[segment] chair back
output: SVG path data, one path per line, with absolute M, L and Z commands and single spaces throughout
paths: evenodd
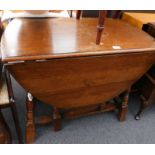
M 1 87 L 1 82 L 2 74 L 2 70 L 3 64 L 2 63 L 1 50 L 0 53 L 0 89 Z M 3 29 L 2 24 L 0 19 L 0 40 L 1 42 L 1 38 L 3 31 Z

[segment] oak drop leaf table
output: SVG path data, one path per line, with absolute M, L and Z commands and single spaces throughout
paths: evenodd
M 52 105 L 53 109 L 53 115 L 51 116 L 55 130 L 59 130 L 61 126 L 61 120 L 62 116 L 59 109 L 69 110 L 64 115 L 65 118 L 73 118 L 78 115 L 89 114 L 101 111 L 109 111 L 118 109 L 119 120 L 125 120 L 128 104 L 128 98 L 131 85 L 145 73 L 155 61 L 155 44 L 152 38 L 148 35 L 123 21 L 114 19 L 105 19 L 105 28 L 102 36 L 100 45 L 96 45 L 94 39 L 96 36 L 96 26 L 99 19 L 88 18 L 84 18 L 80 20 L 72 19 L 56 18 L 34 19 L 23 18 L 12 20 L 3 34 L 1 44 L 2 59 L 8 71 L 28 93 L 27 102 L 27 105 L 26 143 L 33 143 L 35 136 L 35 121 L 33 114 L 33 96 L 45 103 Z M 123 100 L 119 106 L 115 105 L 107 104 L 107 101 L 118 96 L 118 95 L 124 92 L 124 96 Z M 40 121 L 45 122 L 48 120 L 44 118 Z

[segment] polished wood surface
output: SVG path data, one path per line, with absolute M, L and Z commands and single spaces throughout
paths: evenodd
M 96 29 L 97 19 L 84 19 L 80 20 L 72 19 L 49 19 L 16 19 L 11 22 L 6 29 L 2 37 L 1 49 L 2 55 L 2 59 L 5 63 L 9 62 L 6 66 L 8 70 L 12 75 L 31 95 L 44 102 L 53 106 L 53 115 L 51 116 L 55 131 L 60 130 L 62 116 L 60 110 L 63 109 L 69 111 L 63 115 L 67 118 L 79 116 L 85 114 L 89 114 L 101 111 L 108 111 L 118 109 L 118 117 L 120 121 L 125 120 L 127 111 L 130 86 L 145 73 L 155 61 L 155 44 L 153 38 L 143 32 L 120 20 L 106 19 L 105 24 L 105 29 L 103 33 L 100 45 L 96 45 L 94 41 L 94 36 L 96 36 Z M 33 108 L 34 106 L 31 97 L 27 103 L 27 129 L 26 138 L 28 143 L 33 142 L 35 135 L 35 119 L 33 115 Z M 116 97 L 123 93 L 124 91 L 124 97 L 123 101 L 119 106 L 106 104 L 107 101 Z M 45 123 L 50 120 L 46 117 Z
M 145 73 L 154 62 L 155 58 L 155 53 L 149 53 L 143 54 L 125 54 L 102 56 L 81 57 L 60 59 L 54 59 L 42 62 L 35 62 L 19 63 L 12 65 L 8 65 L 7 68 L 12 75 L 27 91 L 32 93 L 32 95 L 36 97 L 40 100 L 59 108 L 72 108 L 76 107 L 89 105 L 103 102 L 113 97 L 119 95 L 123 91 L 129 87 Z
M 98 22 L 98 19 L 83 19 L 79 20 L 73 19 L 52 19 L 15 19 L 9 24 L 2 37 L 1 47 L 1 51 L 3 56 L 3 61 L 9 62 L 11 61 L 32 60 L 58 58 L 81 56 L 99 55 L 110 54 L 139 52 L 143 52 L 150 51 L 154 50 L 155 44 L 153 41 L 153 39 L 143 32 L 139 31 L 127 23 L 119 20 L 109 19 L 105 19 L 105 29 L 101 41 L 101 45 L 96 45 L 94 41 L 94 36 L 96 36 L 96 26 Z M 116 50 L 115 47 L 121 48 Z

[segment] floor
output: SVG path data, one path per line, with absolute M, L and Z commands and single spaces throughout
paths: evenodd
M 48 144 L 103 144 L 119 144 L 126 143 L 124 144 L 149 143 L 155 143 L 155 104 L 148 108 L 142 116 L 141 120 L 137 121 L 134 119 L 134 115 L 137 111 L 139 106 L 139 100 L 137 95 L 131 95 L 129 103 L 129 109 L 127 119 L 125 122 L 118 122 L 115 112 L 111 112 L 93 115 L 63 122 L 63 126 L 62 130 L 58 132 L 54 132 L 52 128 L 52 124 L 43 126 L 36 126 L 36 137 L 35 144 L 41 143 Z M 25 141 L 25 120 L 26 122 L 25 113 L 25 95 L 26 95 L 24 90 L 17 82 L 13 80 L 13 88 L 15 93 L 15 97 L 17 102 L 17 106 L 24 139 Z M 17 138 L 11 114 L 9 109 L 3 110 L 3 111 L 3 112 L 7 121 L 10 125 L 14 140 L 13 143 L 18 143 Z M 36 102 L 36 115 L 40 115 L 42 113 L 51 113 L 51 107 L 47 105 L 40 103 Z

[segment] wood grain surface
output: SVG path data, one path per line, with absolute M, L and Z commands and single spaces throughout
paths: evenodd
M 2 37 L 1 47 L 1 51 L 3 56 L 2 58 L 4 62 L 10 61 L 33 60 L 47 59 L 56 58 L 68 57 L 97 55 L 110 54 L 138 52 L 144 52 L 151 51 L 155 49 L 155 44 L 152 38 L 144 32 L 139 30 L 127 23 L 123 21 L 114 19 L 105 19 L 105 29 L 103 33 L 101 41 L 101 45 L 96 45 L 95 41 L 98 21 L 98 19 L 88 18 L 83 18 L 80 20 L 73 19 L 55 18 L 54 19 L 48 18 L 45 19 L 15 19 L 9 24 L 4 33 Z

